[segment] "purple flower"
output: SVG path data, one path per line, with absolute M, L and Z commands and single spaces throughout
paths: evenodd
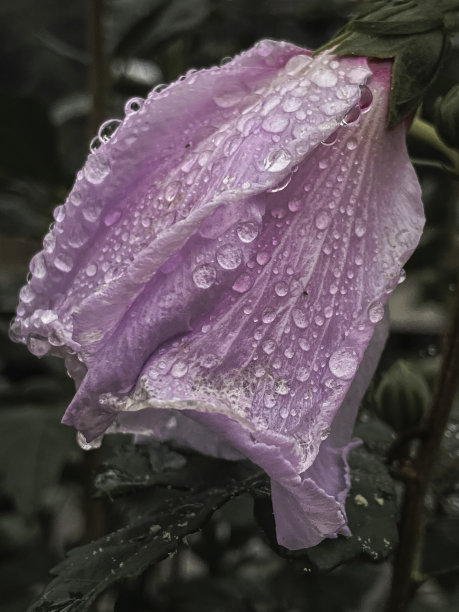
M 424 220 L 419 185 L 405 149 L 406 125 L 387 131 L 385 126 L 390 80 L 390 63 L 367 64 L 364 58 L 337 57 L 325 54 L 312 58 L 309 52 L 287 43 L 263 41 L 224 66 L 190 73 L 160 92 L 154 90 L 146 100 L 127 103 L 125 119 L 109 139 L 113 124 L 101 128 L 102 145 L 90 154 L 66 202 L 55 210 L 56 222 L 30 265 L 31 280 L 24 288 L 11 334 L 39 356 L 49 353 L 62 356 L 79 389 L 63 418 L 91 441 L 106 431 L 128 431 L 177 442 L 225 458 L 249 457 L 271 476 L 278 543 L 292 549 L 313 546 L 325 538 L 348 533 L 344 504 L 349 482 L 346 459 L 358 404 L 376 365 L 385 337 L 383 319 L 385 302 L 399 281 L 401 269 L 418 242 Z

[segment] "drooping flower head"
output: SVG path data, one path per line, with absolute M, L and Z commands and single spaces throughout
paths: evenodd
M 367 64 L 367 60 L 323 54 L 316 57 L 291 44 L 263 41 L 223 66 L 190 73 L 161 92 L 152 92 L 144 103 L 132 100 L 126 107 L 126 117 L 112 137 L 90 154 L 64 206 L 55 209 L 56 222 L 30 266 L 32 278 L 24 288 L 11 334 L 40 356 L 48 352 L 62 356 L 79 389 L 64 418 L 90 441 L 107 431 L 130 431 L 180 443 L 224 458 L 248 457 L 270 474 L 278 543 L 293 549 L 315 545 L 323 538 L 349 533 L 343 504 L 349 485 L 346 458 L 357 408 L 384 342 L 383 318 L 385 301 L 398 282 L 402 266 L 418 242 L 423 223 L 419 186 L 405 148 L 405 125 L 385 130 L 391 63 Z

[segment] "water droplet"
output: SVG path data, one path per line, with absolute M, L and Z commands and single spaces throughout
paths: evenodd
M 347 74 L 347 78 L 350 83 L 356 84 L 360 84 L 363 82 L 367 81 L 370 76 L 368 68 L 358 67 L 353 69 Z
M 53 261 L 55 267 L 59 270 L 63 272 L 68 272 L 72 269 L 73 265 L 73 259 L 71 255 L 66 253 L 61 253 L 55 257 Z
M 216 258 L 218 263 L 223 269 L 230 270 L 236 269 L 241 263 L 242 259 L 242 255 L 240 249 L 235 246 L 230 244 L 226 244 L 218 248 L 216 254 Z
M 262 348 L 264 352 L 268 355 L 272 354 L 276 348 L 276 343 L 272 340 L 267 340 L 262 343 Z
M 236 280 L 232 286 L 233 290 L 239 293 L 244 293 L 250 289 L 252 285 L 252 280 L 249 274 L 243 273 Z
M 347 348 L 342 348 L 335 351 L 331 356 L 328 364 L 331 372 L 335 377 L 344 380 L 349 380 L 353 378 L 358 368 L 358 355 L 353 349 Z
M 113 136 L 121 124 L 121 121 L 116 119 L 110 119 L 103 123 L 100 127 L 98 132 L 98 136 L 103 143 L 108 142 Z
M 312 82 L 318 86 L 326 88 L 335 86 L 338 80 L 337 75 L 332 71 L 328 69 L 319 69 L 313 73 L 310 77 L 311 82 Z
M 53 214 L 54 218 L 56 222 L 62 222 L 65 218 L 65 214 L 66 212 L 64 206 L 60 205 L 55 208 Z
M 333 313 L 333 308 L 329 306 L 326 306 L 324 310 L 324 317 L 328 319 L 332 317 Z
M 309 55 L 301 54 L 295 56 L 288 60 L 285 66 L 285 70 L 288 75 L 295 76 L 304 72 L 311 62 L 311 58 Z
M 89 155 L 83 171 L 86 178 L 91 184 L 101 184 L 110 172 L 110 165 L 107 157 L 100 152 L 96 152 Z
M 99 217 L 101 213 L 102 209 L 102 205 L 100 201 L 97 200 L 90 202 L 89 201 L 86 205 L 82 210 L 83 216 L 88 222 L 95 222 Z
M 296 379 L 300 382 L 304 382 L 308 379 L 310 374 L 309 370 L 305 367 L 299 367 L 296 372 Z
M 88 265 L 86 269 L 86 275 L 89 277 L 94 277 L 97 272 L 97 265 L 93 263 L 92 263 Z
M 290 392 L 290 387 L 288 383 L 285 379 L 280 379 L 274 382 L 274 389 L 277 394 L 282 395 L 286 395 Z
M 188 368 L 187 364 L 183 361 L 178 360 L 180 361 L 175 362 L 173 366 L 172 365 L 171 373 L 174 378 L 182 378 L 188 372 Z
M 109 227 L 115 224 L 121 217 L 121 212 L 116 210 L 112 211 L 110 211 L 104 218 L 104 224 L 108 227 Z
M 30 271 L 35 277 L 40 279 L 45 277 L 46 273 L 46 265 L 43 253 L 39 253 L 33 257 L 30 263 L 29 267 Z
M 321 327 L 324 323 L 324 318 L 320 315 L 316 315 L 314 319 L 315 322 L 317 326 Z
M 209 288 L 215 283 L 216 277 L 216 271 L 214 267 L 210 264 L 201 264 L 194 269 L 192 275 L 193 280 L 195 284 L 198 288 L 205 289 Z
M 400 284 L 404 282 L 406 278 L 406 272 L 403 268 L 400 273 L 399 279 L 398 280 L 398 284 Z
M 284 281 L 280 281 L 275 284 L 274 289 L 276 294 L 280 297 L 284 297 L 288 292 L 288 285 Z
M 180 181 L 173 181 L 167 185 L 164 196 L 165 198 L 168 202 L 172 202 L 176 197 L 180 189 L 181 185 Z
M 210 369 L 217 366 L 219 362 L 219 360 L 217 356 L 213 354 L 209 353 L 210 354 L 203 355 L 200 359 L 199 361 L 201 366 L 207 369 Z
M 257 253 L 256 258 L 257 263 L 262 266 L 269 262 L 270 258 L 270 254 L 266 252 L 262 251 L 262 252 Z
M 101 140 L 98 136 L 96 136 L 90 141 L 89 148 L 91 153 L 95 153 L 101 146 L 103 144 Z
M 44 356 L 51 348 L 46 338 L 41 336 L 31 335 L 27 339 L 27 346 L 31 353 L 38 357 Z
M 236 105 L 242 100 L 245 95 L 245 90 L 237 83 L 229 83 L 222 86 L 219 92 L 214 95 L 213 99 L 216 105 L 222 108 L 229 108 Z M 222 85 L 225 82 L 221 81 Z
M 77 432 L 77 442 L 79 447 L 83 450 L 87 451 L 99 448 L 101 447 L 103 435 L 97 438 L 88 443 L 85 437 L 81 432 Z
M 256 223 L 250 222 L 245 222 L 240 224 L 237 228 L 237 234 L 240 240 L 245 243 L 251 243 L 258 236 L 259 229 Z
M 339 131 L 340 130 L 336 130 L 331 134 L 325 139 L 320 143 L 326 146 L 331 146 L 336 143 Z
M 292 347 L 287 347 L 284 352 L 284 356 L 289 359 L 293 358 L 295 353 L 294 354 L 294 349 L 293 351 Z
M 362 113 L 365 113 L 369 111 L 372 104 L 373 99 L 373 95 L 370 89 L 364 84 L 361 88 L 361 96 L 359 101 L 359 105 Z
M 323 159 L 319 161 L 319 168 L 323 170 L 327 168 L 329 164 L 327 160 Z
M 128 116 L 132 115 L 138 112 L 142 107 L 144 103 L 143 99 L 139 97 L 134 97 L 127 101 L 124 108 L 125 115 Z
M 282 108 L 285 112 L 289 113 L 297 111 L 301 106 L 303 102 L 302 98 L 300 97 L 288 97 L 284 102 L 282 106 Z
M 276 149 L 269 152 L 264 161 L 264 168 L 270 172 L 278 172 L 283 170 L 288 167 L 292 160 L 292 155 L 288 150 L 284 149 Z
M 89 237 L 88 233 L 81 223 L 75 223 L 70 226 L 69 231 L 67 238 L 68 245 L 74 248 L 78 248 L 84 245 L 88 241 Z
M 315 217 L 315 224 L 317 229 L 321 230 L 325 230 L 330 224 L 331 220 L 331 216 L 329 212 L 325 210 L 322 210 L 317 213 Z
M 354 150 L 357 148 L 358 144 L 356 139 L 354 138 L 349 138 L 346 143 L 346 146 L 348 150 Z
M 43 246 L 44 250 L 48 253 L 52 253 L 54 250 L 56 243 L 56 239 L 54 235 L 50 232 L 44 237 L 43 242 Z
M 303 310 L 296 308 L 295 307 L 292 311 L 292 317 L 294 322 L 297 327 L 301 329 L 305 329 L 307 327 L 308 323 L 307 315 Z
M 359 105 L 357 104 L 346 114 L 341 123 L 346 126 L 355 125 L 359 120 L 361 112 Z
M 369 306 L 368 314 L 369 318 L 372 323 L 377 323 L 383 319 L 385 311 L 383 303 L 377 302 Z
M 275 319 L 276 317 L 276 313 L 274 309 L 269 307 L 266 307 L 263 312 L 262 315 L 262 319 L 263 323 L 268 324 L 272 323 Z
M 267 132 L 272 133 L 282 133 L 286 129 L 289 124 L 289 118 L 286 116 L 278 113 L 273 115 L 268 115 L 264 120 L 261 125 L 263 129 Z
M 290 184 L 292 177 L 292 173 L 290 173 L 279 183 L 274 187 L 267 189 L 267 192 L 274 193 L 275 193 L 279 192 L 283 190 Z
M 273 391 L 266 391 L 264 395 L 264 403 L 265 407 L 269 408 L 273 408 L 275 406 L 277 399 Z
M 27 304 L 32 302 L 35 297 L 35 293 L 30 286 L 31 285 L 26 285 L 20 290 L 19 295 L 21 301 Z
M 288 203 L 288 209 L 292 212 L 296 212 L 301 209 L 303 205 L 303 201 L 302 200 L 298 198 L 293 198 L 295 199 L 291 199 Z

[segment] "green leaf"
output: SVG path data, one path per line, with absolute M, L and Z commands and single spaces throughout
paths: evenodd
M 204 490 L 183 494 L 178 502 L 176 495 L 163 497 L 161 506 L 137 516 L 128 526 L 81 547 L 72 550 L 66 559 L 51 572 L 57 576 L 48 586 L 40 599 L 30 608 L 28 612 L 85 612 L 99 595 L 111 585 L 123 579 L 138 576 L 150 566 L 172 554 L 185 536 L 198 530 L 212 515 L 214 511 L 230 499 L 245 492 L 255 490 L 266 485 L 266 475 L 256 467 L 246 462 L 229 462 L 207 459 L 213 466 L 214 478 Z
M 19 511 L 24 515 L 32 515 L 39 506 L 43 490 L 47 487 L 56 483 L 65 464 L 75 452 L 75 442 L 74 433 L 71 429 L 60 424 L 61 410 L 55 409 L 49 410 L 24 407 L 11 409 L 1 409 L 0 414 L 0 476 L 5 490 L 14 500 Z

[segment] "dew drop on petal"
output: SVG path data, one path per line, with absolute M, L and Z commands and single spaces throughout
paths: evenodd
M 361 112 L 361 110 L 358 104 L 357 104 L 346 114 L 342 121 L 342 125 L 348 126 L 356 124 L 359 120 Z
M 19 295 L 21 301 L 27 304 L 31 302 L 32 302 L 35 297 L 35 294 L 30 285 L 26 285 L 20 290 Z
M 346 143 L 346 148 L 349 150 L 354 150 L 357 148 L 358 144 L 356 139 L 354 138 L 349 138 Z
M 267 132 L 272 133 L 282 133 L 287 127 L 289 123 L 289 119 L 284 115 L 278 114 L 273 115 L 268 115 L 264 120 L 260 126 Z
M 322 210 L 317 213 L 315 217 L 315 224 L 317 229 L 322 230 L 326 229 L 330 224 L 331 220 L 331 216 L 329 212 L 325 210 Z
M 193 280 L 195 284 L 198 288 L 205 289 L 209 288 L 215 283 L 216 277 L 216 271 L 214 267 L 210 264 L 201 264 L 194 269 L 192 275 Z
M 302 207 L 303 206 L 303 202 L 301 199 L 297 198 L 292 198 L 288 203 L 288 208 L 291 212 L 295 212 L 299 211 Z
M 280 281 L 275 284 L 274 288 L 276 295 L 280 297 L 284 297 L 288 292 L 288 285 L 284 281 Z
M 56 239 L 54 235 L 50 232 L 44 237 L 43 242 L 43 246 L 44 250 L 48 253 L 52 253 L 54 250 L 56 242 Z
M 369 318 L 372 323 L 377 323 L 383 319 L 385 310 L 383 304 L 379 302 L 377 302 L 369 306 L 368 314 Z
M 337 84 L 338 79 L 337 75 L 332 71 L 328 69 L 319 69 L 310 76 L 310 80 L 315 84 L 320 87 L 328 88 L 333 87 Z
M 61 253 L 55 257 L 53 261 L 55 267 L 63 272 L 68 272 L 72 269 L 73 265 L 73 260 L 72 256 L 66 253 Z
M 301 329 L 305 329 L 307 327 L 308 323 L 307 317 L 306 313 L 302 310 L 295 307 L 292 311 L 292 317 L 294 322 L 297 327 Z
M 306 339 L 302 338 L 301 337 L 298 341 L 298 343 L 301 349 L 306 352 L 310 350 L 310 344 Z
M 265 265 L 269 262 L 270 258 L 270 257 L 269 253 L 263 251 L 256 254 L 256 260 L 259 265 Z
M 276 312 L 273 308 L 267 307 L 263 311 L 262 315 L 262 319 L 263 323 L 268 324 L 272 323 L 275 320 L 276 316 Z
M 97 272 L 97 265 L 93 263 L 92 263 L 88 265 L 86 269 L 86 275 L 89 277 L 94 277 Z
M 403 283 L 406 279 L 406 272 L 402 267 L 402 269 L 399 276 L 398 283 L 399 284 Z
M 292 155 L 288 150 L 284 149 L 276 149 L 269 152 L 264 161 L 264 168 L 270 172 L 278 172 L 283 170 L 288 167 L 292 160 Z
M 219 92 L 214 95 L 213 99 L 216 105 L 222 108 L 229 108 L 236 105 L 244 98 L 245 92 L 240 85 L 234 83 L 222 88 Z
M 240 224 L 237 228 L 237 234 L 240 240 L 245 243 L 251 243 L 257 236 L 259 230 L 257 224 L 250 222 L 246 222 Z
M 91 184 L 101 184 L 110 172 L 110 165 L 107 157 L 100 152 L 89 155 L 83 171 L 86 178 Z
M 304 69 L 308 67 L 311 62 L 312 58 L 309 56 L 304 54 L 300 54 L 295 56 L 290 59 L 285 66 L 285 70 L 288 75 L 294 76 L 304 71 Z
M 124 108 L 125 115 L 128 116 L 132 115 L 138 112 L 142 107 L 144 103 L 143 99 L 139 97 L 134 97 L 127 101 Z
M 230 244 L 226 244 L 218 248 L 216 254 L 216 258 L 218 263 L 223 269 L 230 270 L 236 269 L 241 263 L 242 259 L 242 255 L 240 249 L 235 246 Z
M 232 286 L 232 289 L 238 293 L 244 293 L 250 289 L 252 285 L 252 280 L 249 274 L 243 273 L 236 280 Z
M 339 130 L 335 130 L 335 131 L 322 141 L 321 144 L 325 145 L 326 146 L 330 146 L 336 143 L 338 135 Z
M 342 348 L 335 351 L 331 356 L 329 360 L 329 368 L 331 372 L 336 378 L 344 380 L 349 380 L 353 378 L 358 368 L 358 357 L 355 351 L 349 348 Z
M 364 236 L 366 232 L 366 225 L 363 219 L 359 218 L 358 217 L 355 221 L 355 225 L 354 230 L 356 236 L 360 238 Z
M 369 111 L 373 100 L 373 95 L 370 89 L 364 84 L 361 88 L 361 96 L 359 101 L 359 105 L 362 113 L 365 113 Z
M 98 132 L 98 136 L 103 143 L 108 142 L 113 136 L 121 124 L 121 121 L 116 119 L 110 119 L 103 123 L 100 127 Z
M 115 224 L 121 217 L 121 212 L 116 210 L 112 211 L 110 211 L 104 218 L 104 224 L 108 227 L 109 227 Z
M 286 395 L 289 393 L 290 389 L 288 382 L 284 379 L 278 379 L 274 384 L 274 389 L 277 394 L 282 395 Z
M 77 434 L 77 442 L 79 447 L 83 450 L 87 451 L 95 449 L 100 448 L 102 441 L 102 436 L 99 437 L 90 442 L 87 441 L 84 435 L 80 431 Z
M 268 355 L 273 353 L 276 348 L 276 343 L 272 340 L 267 340 L 262 343 L 262 348 L 264 352 Z
M 32 274 L 37 278 L 44 278 L 47 270 L 45 261 L 43 253 L 39 253 L 33 257 L 30 263 L 29 269 Z

